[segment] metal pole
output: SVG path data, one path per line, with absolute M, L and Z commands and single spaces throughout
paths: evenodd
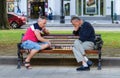
M 113 12 L 113 0 L 111 0 L 111 15 L 112 23 L 114 23 L 114 19 Z
M 65 23 L 65 18 L 64 13 L 63 0 L 61 0 L 61 14 L 60 19 L 60 23 Z

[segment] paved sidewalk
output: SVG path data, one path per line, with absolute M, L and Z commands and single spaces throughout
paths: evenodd
M 92 67 L 90 71 L 79 71 L 81 72 L 76 71 L 76 67 L 66 66 L 68 67 L 63 66 L 65 67 L 61 66 L 34 66 L 32 69 L 28 70 L 25 68 L 20 69 L 16 69 L 16 66 L 12 65 L 6 66 L 0 65 L 0 78 L 120 78 L 120 68 L 118 67 L 105 67 L 101 70 L 97 70 L 96 68 Z
M 120 31 L 120 23 L 118 24 L 112 23 L 111 20 L 85 20 L 91 23 L 95 29 L 95 30 L 100 31 Z M 55 20 L 51 21 L 49 19 L 46 25 L 49 30 L 73 30 L 73 26 L 70 22 L 70 18 L 69 20 L 65 20 L 65 23 L 60 23 L 60 20 Z M 29 28 L 27 27 L 31 25 L 28 24 L 32 24 L 37 22 L 37 19 L 29 19 L 29 22 L 25 25 L 20 28 L 27 29 L 25 28 Z

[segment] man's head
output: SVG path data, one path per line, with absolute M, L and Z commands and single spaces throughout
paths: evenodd
M 76 27 L 81 26 L 83 22 L 82 21 L 80 18 L 75 16 L 76 17 L 72 17 L 71 22 L 74 27 Z
M 44 16 L 42 16 L 38 18 L 38 23 L 41 28 L 44 28 L 45 27 L 47 22 L 47 18 Z

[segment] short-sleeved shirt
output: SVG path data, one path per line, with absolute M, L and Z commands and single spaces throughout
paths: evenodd
M 46 44 L 50 44 L 47 42 L 38 42 L 38 40 L 34 32 L 35 29 L 37 29 L 41 31 L 42 29 L 43 28 L 39 27 L 38 23 L 34 23 L 36 24 L 31 25 L 27 30 L 22 40 L 23 41 L 21 47 L 23 47 L 25 49 L 30 49 L 41 50 L 41 48 L 42 50 L 41 45 Z
M 37 29 L 41 31 L 42 29 L 43 28 L 39 27 L 38 23 L 36 23 L 34 24 L 29 27 L 24 35 L 23 39 L 21 40 L 23 41 L 30 40 L 34 42 L 38 42 L 38 40 L 34 32 L 35 29 Z

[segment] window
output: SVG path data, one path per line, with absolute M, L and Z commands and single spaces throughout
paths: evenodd
M 69 16 L 70 14 L 70 0 L 64 0 L 64 8 L 65 16 Z
M 14 12 L 14 3 L 12 2 L 8 2 L 7 4 L 8 12 Z
M 76 11 L 77 15 L 81 15 L 81 11 L 82 13 L 81 9 L 82 5 L 81 7 L 82 3 L 81 5 L 81 0 L 76 0 Z
M 84 14 L 97 14 L 97 4 L 96 0 L 84 0 Z
M 90 16 L 99 15 L 103 15 L 104 13 L 104 0 L 76 0 L 76 13 L 77 15 L 81 15 L 86 16 L 84 15 Z
M 100 15 L 104 15 L 104 0 L 100 0 Z

